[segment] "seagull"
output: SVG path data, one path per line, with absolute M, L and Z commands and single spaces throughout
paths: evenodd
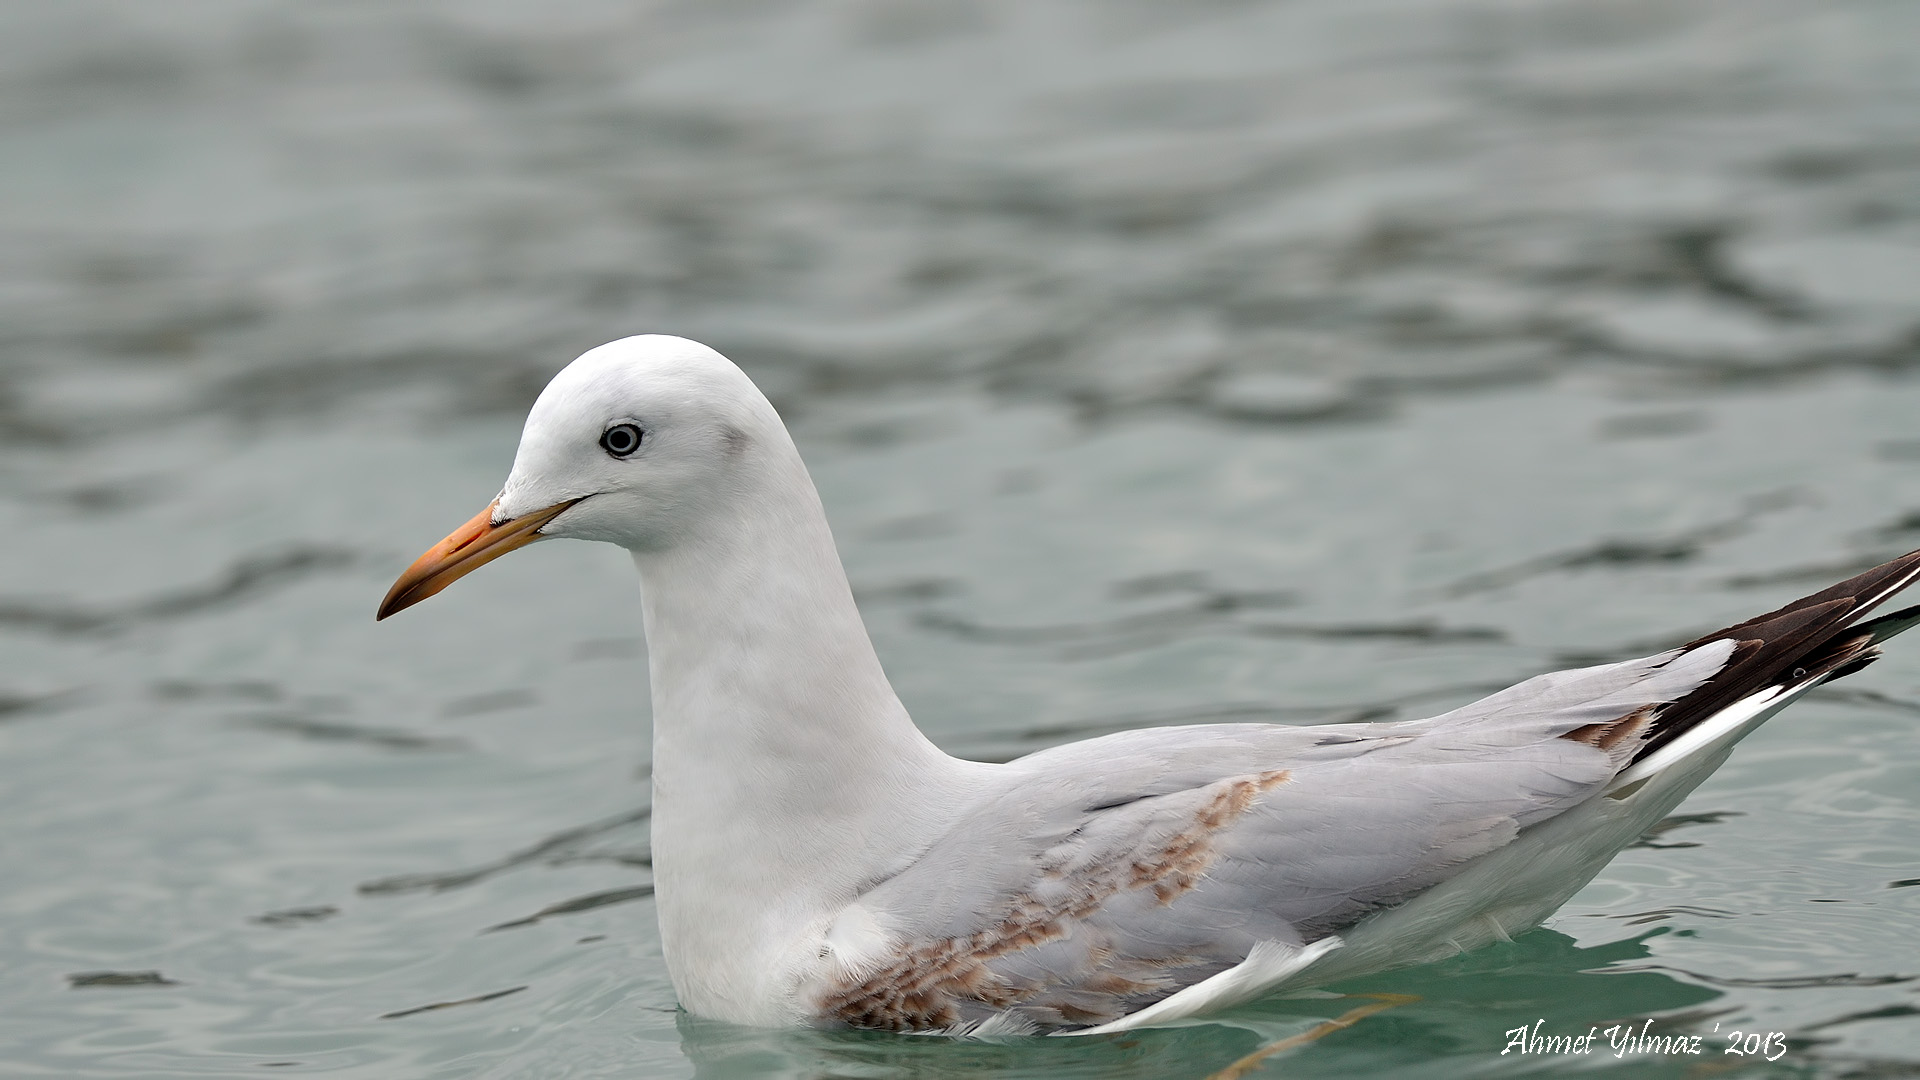
M 1440 716 L 1401 722 L 1320 725 L 1212 724 L 1133 730 L 1050 748 L 1004 764 L 958 760 L 916 728 L 882 670 L 853 597 L 814 484 L 778 412 L 740 369 L 712 348 L 683 338 L 645 334 L 593 348 L 558 373 L 533 404 L 506 484 L 491 504 L 408 567 L 379 606 L 380 620 L 431 596 L 485 563 L 542 538 L 607 541 L 629 550 L 639 573 L 653 716 L 653 863 L 664 962 L 687 1012 L 743 1025 L 841 1027 L 941 1034 L 1095 1034 L 1182 1021 L 1270 995 L 1437 960 L 1537 926 L 1712 772 L 1741 738 L 1813 687 L 1859 670 L 1879 656 L 1878 643 L 1920 622 L 1920 605 L 1866 621 L 1863 616 L 1920 576 L 1917 551 L 1768 613 L 1651 657 L 1543 674 Z

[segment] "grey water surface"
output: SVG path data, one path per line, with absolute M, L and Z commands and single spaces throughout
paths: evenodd
M 1228 719 L 1290 723 L 1423 716 L 1546 668 L 1645 653 L 1736 621 L 1920 544 L 1920 5 L 1893 2 L 1456 0 L 843 2 L 8 0 L 0 5 L 0 903 L 0 1074 L 9 1077 L 1199 1077 L 1354 1006 L 1334 997 L 1267 1002 L 1203 1025 L 1091 1039 L 975 1041 L 741 1029 L 679 1015 L 661 961 L 649 886 L 646 672 L 631 564 L 613 548 L 539 544 L 384 624 L 371 614 L 398 570 L 493 496 L 537 388 L 585 347 L 638 331 L 686 333 L 728 351 L 780 405 L 815 473 L 880 652 L 915 718 L 951 752 L 995 760 L 1125 726 Z M 1901 639 L 1883 663 L 1790 709 L 1538 932 L 1443 963 L 1336 989 L 1420 997 L 1262 1064 L 1269 1076 L 1920 1076 L 1920 640 Z M 1700 1038 L 1699 1053 L 1501 1053 L 1513 1028 L 1554 1035 L 1618 1028 Z M 1733 1032 L 1768 1037 L 1760 1056 L 1728 1054 Z

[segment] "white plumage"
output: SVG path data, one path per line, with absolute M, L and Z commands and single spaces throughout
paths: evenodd
M 702 1015 L 755 1025 L 833 1024 L 940 1032 L 1102 1032 L 1181 1019 L 1271 993 L 1437 958 L 1535 926 L 1709 774 L 1742 736 L 1812 686 L 1870 662 L 1877 642 L 1920 620 L 1919 608 L 1863 624 L 1858 617 L 1920 574 L 1920 556 L 1909 556 L 1761 618 L 1656 657 L 1541 676 L 1443 716 L 1401 723 L 1312 727 L 1242 724 L 1139 730 L 1054 748 L 1003 765 L 961 761 L 938 750 L 912 723 L 881 670 L 854 602 L 815 489 L 780 418 L 742 371 L 707 347 L 680 338 L 629 337 L 587 353 L 557 376 L 533 406 L 511 474 L 495 503 L 407 570 L 380 609 L 383 619 L 501 553 L 545 536 L 610 541 L 630 550 L 640 574 L 654 704 L 654 867 L 664 953 L 683 1006 Z

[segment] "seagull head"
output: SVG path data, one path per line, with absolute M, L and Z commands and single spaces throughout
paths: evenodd
M 713 348 L 682 338 L 649 334 L 617 340 L 584 353 L 554 377 L 530 410 L 510 475 L 496 500 L 428 551 L 402 574 L 379 606 L 379 620 L 430 597 L 485 563 L 542 538 L 570 538 L 613 542 L 634 551 L 658 551 L 678 545 L 708 527 L 753 486 L 754 470 L 746 463 L 772 446 L 792 445 L 776 412 L 743 372 Z

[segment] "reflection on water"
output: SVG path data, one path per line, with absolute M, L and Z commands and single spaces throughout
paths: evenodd
M 362 5 L 0 3 L 0 505 L 11 556 L 0 564 L 0 1048 L 17 1072 L 106 1078 L 319 1071 L 344 1076 L 1201 1075 L 1345 1009 L 1330 999 L 1268 1003 L 1221 1022 L 1105 1039 L 981 1042 L 738 1030 L 677 1015 L 652 922 L 645 669 L 631 564 L 610 549 L 543 544 L 376 628 L 371 609 L 398 569 L 499 489 L 525 408 L 553 370 L 591 344 L 641 330 L 690 333 L 734 355 L 777 401 L 816 475 L 876 642 L 912 713 L 944 747 L 986 760 L 1141 724 L 1397 719 L 1439 712 L 1545 668 L 1657 651 L 1920 545 L 1920 80 L 1920 8 L 1862 3 L 1108 2 L 955 3 L 413 0 Z M 1920 1061 L 1913 1011 L 1920 650 L 1899 648 L 1870 672 L 1794 707 L 1540 931 L 1489 951 L 1341 989 L 1422 996 L 1264 1064 L 1266 1075 L 1682 1074 L 1710 1063 L 1500 1058 L 1500 1032 L 1533 1018 L 1562 1031 L 1628 1018 L 1700 1033 L 1719 1023 L 1787 1033 L 1793 1074 L 1903 1075 Z
M 1621 967 L 1650 955 L 1643 936 L 1588 949 L 1548 929 L 1477 953 L 1396 976 L 1355 981 L 1319 996 L 1264 1002 L 1186 1026 L 1080 1038 L 1031 1037 L 964 1041 L 845 1032 L 780 1032 L 734 1026 L 682 1015 L 678 1024 L 684 1047 L 701 1080 L 766 1077 L 812 1080 L 831 1077 L 1136 1077 L 1205 1076 L 1274 1041 L 1302 1033 L 1349 1010 L 1368 993 L 1411 995 L 1418 1000 L 1362 1020 L 1354 1029 L 1329 1034 L 1284 1058 L 1284 1075 L 1346 1077 L 1358 1075 L 1479 1076 L 1498 1060 L 1508 1029 L 1537 1022 L 1548 1032 L 1577 1033 L 1659 1014 L 1659 1034 L 1704 1033 L 1730 1009 L 1703 1006 L 1721 997 L 1720 992 L 1645 969 L 1619 974 Z M 1607 1056 L 1603 1040 L 1594 1057 Z

